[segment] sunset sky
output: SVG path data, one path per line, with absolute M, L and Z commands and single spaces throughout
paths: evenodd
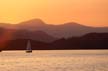
M 47 23 L 52 24 L 62 24 L 68 22 L 77 22 L 81 24 L 92 26 L 108 26 L 108 0 L 0 0 L 0 22 L 9 23 L 13 23 L 13 24 L 28 20 L 36 18 L 40 18 L 41 19 Z

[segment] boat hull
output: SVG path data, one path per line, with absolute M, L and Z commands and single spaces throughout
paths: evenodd
M 27 50 L 26 53 L 32 53 L 32 51 L 31 50 Z

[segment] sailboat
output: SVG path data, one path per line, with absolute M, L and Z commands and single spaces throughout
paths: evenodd
M 31 44 L 29 39 L 27 43 L 26 53 L 32 53 Z

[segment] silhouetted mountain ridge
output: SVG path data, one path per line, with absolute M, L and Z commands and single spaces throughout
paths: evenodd
M 62 37 L 67 38 L 68 38 L 72 36 L 81 36 L 88 33 L 95 32 L 101 33 L 104 32 L 108 32 L 108 27 L 91 27 L 79 24 L 79 23 L 72 22 L 66 23 L 59 25 L 55 25 L 47 24 L 40 19 L 33 19 L 28 21 L 22 22 L 20 23 L 10 27 L 10 28 L 19 29 L 27 30 L 36 31 L 41 31 L 45 32 L 50 35 L 54 37 L 60 38 L 64 38 Z M 4 25 L 3 27 L 5 27 Z

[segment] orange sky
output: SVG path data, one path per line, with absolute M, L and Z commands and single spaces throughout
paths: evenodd
M 59 24 L 59 23 L 61 24 L 67 22 L 71 22 L 71 21 L 80 23 L 85 25 L 96 26 L 108 26 L 108 0 L 0 0 L 0 22 L 13 23 L 19 23 L 19 22 L 35 18 L 40 18 L 47 23 L 54 24 Z

